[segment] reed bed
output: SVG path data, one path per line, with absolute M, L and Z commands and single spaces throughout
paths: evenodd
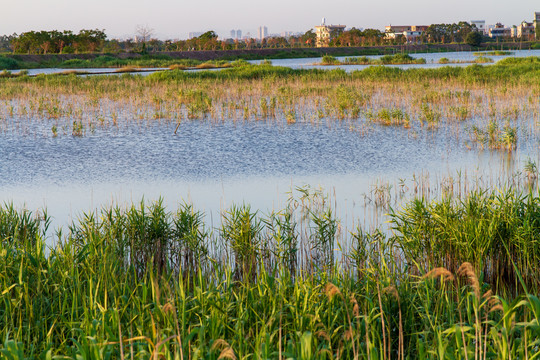
M 203 221 L 203 213 L 184 203 L 176 212 L 168 212 L 160 201 L 123 207 L 114 206 L 82 215 L 70 228 L 67 235 L 58 234 L 54 246 L 46 247 L 44 241 L 49 218 L 46 213 L 33 214 L 7 205 L 0 207 L 0 290 L 0 354 L 9 359 L 38 358 L 147 358 L 186 359 L 292 358 L 303 359 L 368 358 L 372 359 L 439 358 L 533 358 L 540 346 L 538 327 L 540 313 L 538 260 L 540 199 L 537 193 L 520 193 L 510 189 L 502 192 L 478 192 L 459 200 L 448 199 L 428 203 L 421 199 L 411 201 L 403 211 L 392 213 L 394 232 L 386 235 L 379 231 L 342 233 L 330 201 L 319 193 L 303 190 L 281 211 L 263 215 L 245 205 L 232 207 L 223 212 L 221 225 L 214 229 Z M 352 245 L 348 251 L 336 252 L 342 238 L 347 237 Z
M 379 58 L 369 58 L 365 56 L 359 57 L 347 57 L 342 61 L 333 56 L 327 55 L 323 56 L 319 65 L 388 65 L 411 64 L 426 64 L 426 60 L 423 58 L 414 58 L 407 54 L 396 54 L 394 55 L 386 55 Z
M 296 70 L 263 65 L 240 65 L 219 71 L 205 71 L 189 72 L 178 70 L 157 73 L 144 77 L 135 75 L 78 77 L 74 75 L 0 78 L 0 118 L 7 119 L 0 126 L 6 132 L 11 125 L 20 131 L 31 132 L 35 122 L 47 122 L 58 129 L 56 136 L 72 135 L 72 124 L 75 119 L 83 124 L 83 135 L 100 128 L 106 129 L 156 121 L 180 123 L 184 121 L 202 120 L 217 123 L 225 121 L 268 121 L 291 125 L 297 122 L 337 125 L 344 119 L 351 123 L 350 128 L 366 136 L 372 124 L 401 125 L 410 132 L 441 129 L 449 129 L 461 139 L 470 139 L 470 145 L 483 143 L 473 137 L 494 122 L 500 127 L 517 129 L 515 142 L 519 141 L 521 128 L 534 129 L 540 113 L 538 98 L 540 93 L 538 77 L 539 62 L 536 58 L 522 59 L 507 59 L 491 66 L 472 66 L 465 68 L 417 69 L 403 70 L 394 68 L 374 67 L 350 73 L 339 70 Z M 496 146 L 510 151 L 512 146 Z M 55 136 L 51 130 L 43 135 Z

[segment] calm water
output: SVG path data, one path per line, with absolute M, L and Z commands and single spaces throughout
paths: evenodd
M 437 64 L 441 58 L 446 58 L 452 61 L 474 61 L 476 57 L 473 52 L 447 52 L 445 53 L 411 53 L 410 55 L 415 58 L 424 58 L 427 64 L 392 65 L 386 65 L 384 66 L 403 68 L 436 68 L 446 66 L 468 66 L 472 64 Z M 321 58 L 315 58 L 289 59 L 277 59 L 271 60 L 274 66 L 283 66 L 292 68 L 305 69 L 317 68 L 322 69 L 342 68 L 348 71 L 363 70 L 371 65 L 346 65 L 328 66 L 314 65 L 321 62 Z M 495 62 L 508 57 L 517 57 L 540 56 L 540 50 L 516 50 L 510 55 L 497 56 L 487 55 L 482 55 L 493 59 Z M 376 59 L 381 58 L 381 55 L 376 55 L 372 56 L 366 56 L 367 58 Z M 336 57 L 340 60 L 343 60 L 347 57 Z M 259 63 L 262 61 L 258 60 L 250 62 L 254 63 Z M 350 58 L 355 56 L 346 56 Z
M 210 221 L 216 222 L 220 211 L 234 204 L 245 202 L 264 213 L 284 208 L 289 192 L 297 186 L 320 186 L 336 200 L 341 218 L 361 218 L 360 222 L 368 223 L 366 207 L 375 185 L 379 182 L 393 184 L 395 192 L 399 178 L 407 179 L 410 187 L 412 177 L 425 172 L 437 177 L 441 174 L 455 174 L 459 169 L 491 176 L 508 163 L 508 157 L 496 152 L 470 151 L 446 129 L 413 133 L 405 129 L 375 126 L 364 136 L 349 129 L 355 122 L 345 122 L 336 125 L 301 123 L 277 126 L 273 123 L 258 122 L 213 124 L 206 121 L 183 122 L 176 136 L 174 123 L 159 123 L 99 129 L 82 137 L 62 136 L 50 137 L 51 122 L 40 120 L 33 129 L 22 132 L 15 126 L 6 128 L 0 135 L 0 199 L 34 210 L 45 207 L 54 218 L 53 227 L 64 226 L 84 211 L 116 203 L 125 205 L 145 199 L 152 200 L 162 197 L 172 211 L 183 201 L 193 202 L 196 208 L 207 211 Z M 534 141 L 522 143 L 511 159 L 513 166 L 534 150 Z
M 447 58 L 452 61 L 473 61 L 476 57 L 473 52 L 447 52 L 445 53 L 423 53 L 409 54 L 415 58 L 422 58 L 426 59 L 426 64 L 392 65 L 386 65 L 384 66 L 403 68 L 436 68 L 446 66 L 468 66 L 471 64 L 437 64 L 441 58 Z M 361 70 L 370 66 L 368 65 L 345 65 L 329 66 L 313 65 L 321 62 L 321 57 L 315 58 L 287 59 L 277 59 L 271 60 L 273 65 L 288 67 L 296 69 L 310 69 L 315 68 L 326 69 L 341 68 L 347 71 Z M 61 73 L 67 71 L 74 71 L 94 73 L 107 73 L 111 75 L 119 75 L 115 73 L 116 69 L 106 68 L 60 69 L 62 68 L 51 68 L 47 69 L 28 69 L 29 75 L 50 74 Z M 483 55 L 493 59 L 495 62 L 507 57 L 517 57 L 540 56 L 540 50 L 514 50 L 511 55 L 496 56 L 488 55 Z M 144 75 L 152 73 L 152 70 L 161 71 L 165 69 L 159 68 L 144 68 L 145 72 L 139 74 Z M 376 56 L 367 56 L 368 58 L 377 59 L 382 56 L 378 55 Z M 248 61 L 255 64 L 259 63 L 263 60 Z M 347 57 L 336 57 L 342 61 Z M 16 70 L 12 73 L 16 73 L 21 70 Z M 196 72 L 202 70 L 192 70 Z

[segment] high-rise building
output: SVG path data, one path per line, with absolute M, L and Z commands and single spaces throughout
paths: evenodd
M 235 39 L 236 37 L 236 29 L 235 31 L 234 29 L 230 31 L 230 35 L 232 39 Z
M 237 31 L 236 29 L 236 39 L 240 40 L 241 38 L 242 40 L 242 32 L 239 28 Z
M 268 28 L 265 26 L 261 26 L 260 28 L 259 26 L 258 35 L 259 35 L 258 37 L 260 41 L 263 41 L 268 35 Z

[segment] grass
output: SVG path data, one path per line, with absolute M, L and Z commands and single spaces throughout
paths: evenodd
M 478 56 L 481 54 L 489 54 L 487 53 L 475 53 L 476 57 L 477 55 L 478 57 L 471 61 L 465 60 L 450 60 L 447 58 L 443 57 L 439 59 L 438 63 L 441 64 L 466 64 L 468 63 L 477 64 L 494 63 L 493 59 L 483 56 Z
M 0 289 L 0 353 L 7 358 L 163 358 L 167 359 L 270 358 L 324 359 L 335 358 L 488 358 L 497 355 L 506 358 L 527 358 L 538 352 L 540 336 L 537 331 L 540 303 L 537 296 L 540 276 L 537 271 L 540 203 L 538 195 L 508 190 L 499 193 L 479 192 L 460 199 L 445 199 L 431 203 L 419 199 L 410 202 L 403 210 L 391 213 L 393 233 L 355 231 L 346 235 L 350 246 L 337 258 L 334 248 L 342 242 L 333 208 L 320 195 L 304 190 L 281 211 L 265 215 L 253 211 L 246 205 L 232 207 L 222 215 L 221 225 L 214 229 L 203 222 L 204 215 L 185 203 L 175 212 L 167 211 L 160 201 L 149 204 L 141 203 L 127 208 L 113 207 L 82 215 L 50 248 L 43 243 L 49 216 L 16 210 L 10 205 L 0 207 L 1 262 Z
M 514 53 L 510 51 L 496 50 L 494 51 L 475 52 L 473 54 L 476 56 L 500 56 L 513 55 Z
M 321 60 L 320 65 L 388 65 L 411 64 L 424 64 L 426 63 L 425 59 L 421 58 L 414 58 L 407 54 L 396 54 L 394 55 L 385 55 L 378 59 L 370 59 L 365 56 L 361 57 L 348 57 L 341 61 L 334 56 L 328 55 L 323 56 Z

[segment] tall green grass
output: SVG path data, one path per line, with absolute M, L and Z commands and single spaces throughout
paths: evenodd
M 310 359 L 361 358 L 377 359 L 434 358 L 533 358 L 540 346 L 538 280 L 540 197 L 507 190 L 500 193 L 479 192 L 459 200 L 446 199 L 428 204 L 420 199 L 391 214 L 394 233 L 356 231 L 346 236 L 350 246 L 341 248 L 341 256 L 336 256 L 340 224 L 326 198 L 307 190 L 282 211 L 266 215 L 252 211 L 247 205 L 235 206 L 224 212 L 217 229 L 205 225 L 204 215 L 185 203 L 175 212 L 166 211 L 161 201 L 149 204 L 141 203 L 127 208 L 113 207 L 85 214 L 49 247 L 44 244 L 48 215 L 34 214 L 8 206 L 0 207 L 0 356 L 9 359 L 37 358 L 184 359 L 283 358 Z

